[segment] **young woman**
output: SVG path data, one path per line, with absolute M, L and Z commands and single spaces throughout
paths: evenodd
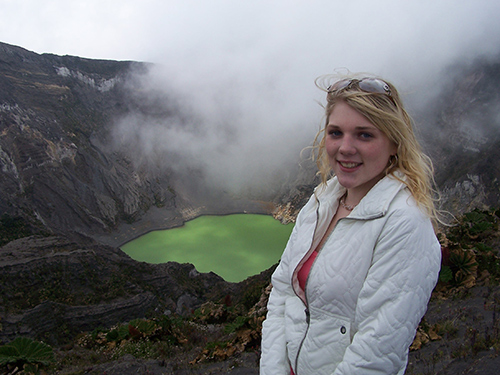
M 322 181 L 300 213 L 279 265 L 271 278 L 273 287 L 268 304 L 268 315 L 263 324 L 262 352 L 260 371 L 261 375 L 382 374 L 404 374 L 407 363 L 408 351 L 439 274 L 441 258 L 440 246 L 433 229 L 436 213 L 431 195 L 432 167 L 429 159 L 422 153 L 413 131 L 411 121 L 394 86 L 380 79 L 365 77 L 360 79 L 349 78 L 337 82 L 327 88 L 326 125 L 317 138 L 317 162 Z

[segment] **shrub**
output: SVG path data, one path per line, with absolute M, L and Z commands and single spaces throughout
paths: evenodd
M 233 323 L 228 323 L 225 327 L 224 332 L 227 334 L 232 333 L 243 327 L 249 320 L 249 318 L 245 316 L 237 316 Z

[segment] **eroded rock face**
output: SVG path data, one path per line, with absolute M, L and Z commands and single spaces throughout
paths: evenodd
M 159 177 L 137 168 L 123 155 L 113 150 L 107 135 L 114 119 L 139 106 L 129 94 L 131 84 L 124 85 L 132 69 L 136 72 L 141 69 L 146 69 L 146 65 L 128 62 L 90 60 L 67 56 L 39 55 L 14 46 L 0 43 L 0 190 L 0 212 L 14 216 L 20 216 L 58 233 L 73 231 L 88 235 L 112 230 L 118 223 L 137 220 L 152 206 L 161 207 L 175 212 L 175 192 L 167 188 L 169 183 L 165 175 Z
M 474 208 L 497 207 L 500 199 L 499 179 L 500 175 L 499 163 L 500 143 L 500 93 L 498 89 L 500 82 L 500 63 L 496 61 L 478 59 L 471 65 L 458 65 L 450 68 L 443 76 L 440 85 L 444 87 L 435 101 L 429 104 L 427 111 L 422 117 L 420 134 L 424 140 L 424 146 L 434 162 L 437 186 L 443 193 L 439 203 L 442 209 L 448 210 L 456 216 Z
M 7 342 L 19 335 L 43 338 L 56 343 L 81 331 L 92 330 L 100 326 L 105 327 L 143 317 L 148 313 L 159 314 L 173 312 L 190 315 L 195 309 L 208 300 L 221 300 L 227 295 L 237 294 L 238 286 L 227 282 L 213 273 L 207 274 L 196 272 L 193 265 L 170 263 L 155 265 L 137 262 L 118 249 L 89 242 L 86 246 L 61 237 L 38 237 L 34 236 L 13 241 L 0 249 L 0 310 L 1 322 L 0 339 Z
M 61 236 L 42 237 L 32 236 L 10 242 L 0 249 L 0 342 L 8 342 L 21 335 L 45 340 L 52 343 L 60 343 L 72 338 L 81 331 L 91 331 L 99 327 L 107 327 L 147 316 L 176 313 L 187 317 L 205 302 L 230 300 L 235 303 L 243 301 L 248 290 L 269 283 L 271 269 L 237 284 L 227 282 L 215 274 L 197 272 L 193 264 L 180 264 L 173 262 L 155 265 L 135 261 L 118 249 L 99 244 L 91 240 L 76 242 Z

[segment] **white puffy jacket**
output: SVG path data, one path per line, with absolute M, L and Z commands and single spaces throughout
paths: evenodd
M 290 374 L 290 366 L 296 375 L 346 374 L 404 374 L 407 365 L 408 351 L 419 323 L 426 310 L 429 298 L 438 278 L 441 259 L 440 245 L 435 235 L 430 221 L 417 206 L 404 184 L 391 177 L 384 177 L 366 195 L 350 214 L 339 221 L 313 263 L 307 282 L 305 297 L 298 285 L 297 274 L 299 267 L 320 241 L 337 209 L 339 199 L 346 190 L 333 178 L 324 190 L 318 189 L 301 211 L 280 262 L 272 277 L 273 288 L 269 300 L 267 317 L 263 324 L 262 355 L 260 365 L 260 375 L 275 375 Z

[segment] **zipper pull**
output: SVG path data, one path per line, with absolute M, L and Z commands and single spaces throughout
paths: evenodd
M 305 311 L 306 317 L 306 323 L 309 324 L 310 322 L 310 313 L 308 309 L 306 307 Z

